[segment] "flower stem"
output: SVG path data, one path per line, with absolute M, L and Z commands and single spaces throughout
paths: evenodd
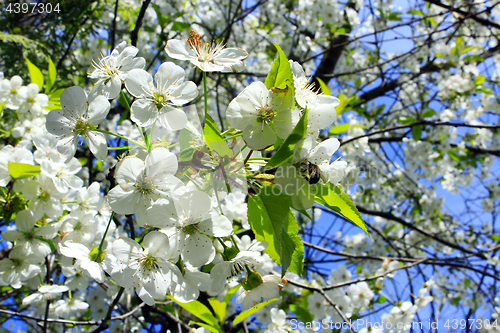
M 246 164 L 250 158 L 253 152 L 253 150 L 250 150 L 250 151 L 246 158 L 245 159 L 243 164 L 246 165 Z
M 134 144 L 140 147 L 142 147 L 144 146 L 135 141 L 120 135 L 115 133 L 110 132 L 103 130 L 97 129 L 92 130 L 98 132 L 105 134 L 111 135 L 122 139 Z
M 206 121 L 208 110 L 207 92 L 207 84 L 206 73 L 207 72 L 203 71 L 203 75 L 204 91 L 204 97 L 205 115 L 205 121 Z
M 106 229 L 104 233 L 101 241 L 98 247 L 98 258 L 102 252 L 102 250 L 103 244 L 108 232 L 109 228 L 114 216 L 114 210 L 111 214 L 110 218 L 107 225 Z
M 221 134 L 222 138 L 223 137 L 233 131 L 234 131 L 234 128 L 230 127 L 232 128 L 230 128 L 224 132 L 222 133 Z
M 241 132 L 239 133 L 234 135 L 227 138 L 222 139 L 226 141 L 229 140 L 230 140 L 243 135 L 243 132 Z

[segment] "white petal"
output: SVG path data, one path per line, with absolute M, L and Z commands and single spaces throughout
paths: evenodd
M 88 115 L 89 115 L 88 122 L 93 125 L 96 126 L 104 120 L 109 112 L 110 108 L 110 104 L 108 100 L 103 96 L 98 96 L 89 104 Z
M 49 133 L 59 136 L 63 136 L 67 135 L 69 136 L 73 136 L 72 130 L 73 126 L 61 109 L 51 110 L 47 115 L 46 120 L 46 128 Z
M 262 150 L 272 145 L 276 142 L 276 136 L 274 132 L 271 127 L 267 124 L 262 125 L 262 123 L 256 123 L 247 126 L 243 133 L 243 138 L 247 144 L 250 149 L 257 150 Z
M 129 191 L 134 190 L 134 186 L 140 174 L 144 171 L 145 167 L 144 163 L 141 159 L 134 157 L 126 157 L 118 166 L 116 171 L 115 178 L 117 182 L 124 190 Z
M 196 55 L 187 42 L 173 39 L 168 41 L 165 50 L 168 56 L 175 59 L 182 60 L 191 60 L 196 58 Z
M 84 245 L 83 244 L 75 243 L 71 240 L 70 241 L 63 242 L 65 243 L 59 245 L 59 252 L 63 255 L 67 257 L 72 258 L 83 260 L 89 259 L 89 254 L 90 250 Z
M 167 260 L 169 259 L 170 255 L 169 256 L 170 249 L 168 236 L 160 232 L 154 231 L 147 234 L 144 238 L 143 245 L 144 249 L 146 249 L 150 255 Z
M 131 120 L 135 122 L 138 125 L 142 127 L 147 127 L 153 124 L 157 120 L 158 114 L 158 109 L 155 103 L 149 100 L 143 99 L 138 99 L 131 105 Z
M 121 261 L 123 263 L 127 263 L 131 260 L 130 255 L 133 253 L 138 253 L 142 252 L 142 248 L 138 243 L 133 240 L 129 238 L 121 238 L 113 242 L 112 247 L 112 252 L 114 256 L 116 256 L 117 260 Z
M 125 86 L 129 93 L 135 97 L 139 97 L 144 94 L 149 94 L 154 88 L 153 82 L 153 78 L 151 74 L 141 69 L 132 69 L 128 74 L 125 80 Z
M 213 292 L 217 292 L 222 290 L 226 284 L 227 278 L 231 276 L 231 268 L 232 262 L 225 261 L 217 264 L 213 267 L 210 273 L 210 276 L 212 280 L 211 291 Z
M 145 160 L 146 170 L 146 174 L 150 177 L 154 179 L 159 178 L 165 178 L 160 175 L 171 174 L 175 174 L 178 168 L 178 164 L 176 155 L 170 152 L 165 148 L 160 147 L 152 150 L 148 155 Z
M 340 146 L 340 142 L 335 138 L 330 138 L 324 141 L 323 141 L 310 151 L 308 159 L 311 163 L 318 165 L 325 161 L 329 162 L 332 156 L 337 150 Z
M 192 220 L 198 220 L 204 217 L 209 211 L 211 207 L 211 200 L 209 196 L 205 193 L 200 191 L 193 191 L 185 194 L 180 198 L 178 202 L 184 212 L 184 214 Z
M 175 130 L 181 130 L 186 126 L 187 122 L 187 117 L 185 113 L 181 110 L 173 107 L 168 106 L 164 106 L 161 110 L 161 114 L 158 118 L 160 124 L 168 129 Z
M 99 264 L 90 260 L 82 260 L 80 263 L 81 268 L 86 271 L 89 276 L 96 281 L 100 283 L 104 282 L 104 274 L 102 269 Z
M 337 116 L 334 106 L 334 104 L 319 104 L 312 106 L 308 114 L 308 123 L 310 127 L 310 132 L 318 129 L 323 129 L 329 126 L 336 120 Z M 325 97 L 331 97 L 330 95 Z
M 175 105 L 182 105 L 187 103 L 191 101 L 198 96 L 198 89 L 195 83 L 191 81 L 186 81 L 188 82 L 185 82 L 177 89 L 170 95 L 171 102 Z
M 178 222 L 177 212 L 173 203 L 174 202 L 162 198 L 157 201 L 147 210 L 147 214 L 148 224 L 153 227 L 165 228 L 174 227 L 181 227 L 179 220 Z
M 88 132 L 85 138 L 89 147 L 89 148 L 96 158 L 97 158 L 102 161 L 103 160 L 107 157 L 108 149 L 106 139 L 104 135 L 104 134 L 98 132 L 90 131 L 92 132 Z
M 60 103 L 64 111 L 70 113 L 75 114 L 82 115 L 86 112 L 88 107 L 87 100 L 87 96 L 82 88 L 78 86 L 73 86 L 63 91 L 60 97 Z
M 158 69 L 157 73 L 155 75 L 155 79 L 157 87 L 163 91 L 167 90 L 172 84 L 177 83 L 184 82 L 185 72 L 183 68 L 171 62 L 164 62 Z
M 136 210 L 137 202 L 140 198 L 139 194 L 136 194 L 132 191 L 125 191 L 121 186 L 117 186 L 108 192 L 108 203 L 113 210 L 117 213 L 126 215 L 130 214 L 134 214 Z
M 15 223 L 19 231 L 27 231 L 31 232 L 31 230 L 35 225 L 35 220 L 31 211 L 27 210 L 23 210 L 23 211 L 18 212 L 16 216 Z
M 182 249 L 182 258 L 193 266 L 198 267 L 210 263 L 215 257 L 215 249 L 212 242 L 209 237 L 199 234 L 191 234 L 181 243 Z
M 203 221 L 198 224 L 198 230 L 201 232 L 210 236 L 219 237 L 226 237 L 232 234 L 233 230 L 232 224 L 226 216 L 220 215 L 212 214 L 212 218 Z

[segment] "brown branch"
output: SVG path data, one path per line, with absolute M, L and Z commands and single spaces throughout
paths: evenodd
M 96 333 L 101 332 L 105 330 L 109 327 L 108 321 L 111 319 L 111 315 L 114 308 L 118 303 L 124 291 L 124 287 L 121 287 L 116 297 L 110 306 L 107 313 L 105 317 L 100 324 L 96 329 L 92 331 L 92 333 Z
M 131 33 L 131 43 L 133 46 L 137 46 L 137 43 L 139 31 L 142 25 L 143 20 L 147 9 L 151 1 L 152 0 L 144 0 L 139 14 L 136 22 L 134 30 Z
M 471 250 L 467 249 L 443 239 L 432 233 L 428 231 L 421 229 L 417 227 L 412 223 L 408 222 L 401 218 L 394 215 L 390 212 L 383 212 L 370 210 L 358 205 L 357 206 L 358 211 L 362 213 L 380 217 L 397 222 L 412 230 L 413 230 L 438 242 L 460 251 L 476 256 L 482 259 L 487 259 L 485 255 L 481 252 L 475 252 Z
M 483 25 L 493 27 L 499 29 L 500 29 L 500 25 L 494 22 L 478 17 L 476 13 L 467 12 L 449 5 L 444 4 L 437 0 L 424 0 L 435 5 L 456 13 L 464 17 L 464 19 L 471 19 Z
M 474 128 L 488 129 L 495 130 L 500 130 L 500 125 L 477 125 L 462 123 L 441 122 L 435 121 L 429 121 L 421 120 L 423 121 L 418 121 L 414 123 L 406 125 L 401 125 L 390 127 L 372 132 L 366 133 L 362 135 L 355 137 L 349 139 L 341 142 L 341 146 L 348 143 L 359 139 L 400 129 L 409 128 L 420 125 L 426 125 L 434 127 L 439 126 L 465 127 Z

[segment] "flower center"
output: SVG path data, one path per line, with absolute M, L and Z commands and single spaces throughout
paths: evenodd
M 222 43 L 217 44 L 215 41 L 212 44 L 208 43 L 203 44 L 201 41 L 200 35 L 191 29 L 190 36 L 187 40 L 187 42 L 193 50 L 198 56 L 197 60 L 200 62 L 214 62 L 215 58 L 223 49 L 225 45 Z
M 17 91 L 14 87 L 12 90 L 11 88 L 11 94 L 14 95 L 18 92 Z
M 192 234 L 196 233 L 196 225 L 194 224 L 189 224 L 183 227 L 183 232 L 187 234 Z
M 136 187 L 141 194 L 146 195 L 151 193 L 156 187 L 153 183 L 151 179 L 143 174 L 138 177 L 136 182 L 134 186 Z
M 273 109 L 268 106 L 264 107 L 258 107 L 257 110 L 259 112 L 259 116 L 258 121 L 265 123 L 269 123 L 273 121 L 275 115 Z
M 11 259 L 13 266 L 17 269 L 22 267 L 23 263 L 21 260 L 17 259 Z
M 34 98 L 30 97 L 27 99 L 28 103 L 30 103 L 30 104 L 34 102 Z
M 50 198 L 50 193 L 47 192 L 42 190 L 39 196 L 37 197 L 45 203 L 47 203 L 47 202 Z
M 160 110 L 165 106 L 168 104 L 168 98 L 163 94 L 157 92 L 153 92 L 154 101 L 158 110 Z
M 83 136 L 84 135 L 90 130 L 92 126 L 85 120 L 81 118 L 79 118 L 76 122 L 75 126 L 74 124 L 73 132 Z
M 158 267 L 157 262 L 157 258 L 148 253 L 146 252 L 148 251 L 144 251 L 141 256 L 141 257 L 137 259 L 138 263 L 146 270 L 150 271 L 153 269 L 157 269 Z
M 74 230 L 77 231 L 83 230 L 82 229 L 83 225 L 82 224 L 79 220 L 75 226 L 74 225 Z
M 35 239 L 35 235 L 34 232 L 23 232 L 23 235 L 27 241 L 31 241 Z

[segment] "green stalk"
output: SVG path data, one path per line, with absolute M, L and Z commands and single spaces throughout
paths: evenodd
M 231 136 L 227 138 L 222 139 L 225 141 L 230 140 L 243 135 L 242 131 L 241 133 L 239 133 L 235 135 Z
M 114 210 L 111 214 L 110 218 L 108 223 L 104 234 L 100 243 L 98 247 L 98 258 L 102 252 L 102 250 L 103 244 L 108 232 L 109 228 L 114 216 Z
M 144 146 L 135 141 L 120 135 L 115 133 L 110 132 L 103 130 L 97 129 L 92 130 L 98 132 L 105 134 L 111 135 L 122 139 L 134 144 L 140 147 L 142 147 Z
M 205 120 L 207 117 L 208 109 L 207 92 L 207 84 L 206 73 L 207 72 L 203 71 L 203 75 L 204 91 L 204 96 L 205 114 Z

